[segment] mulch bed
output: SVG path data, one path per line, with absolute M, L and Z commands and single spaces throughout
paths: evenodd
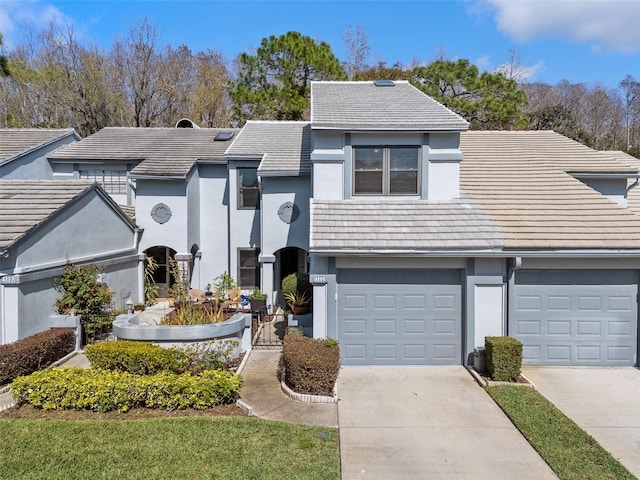
M 133 409 L 125 413 L 119 412 L 111 412 L 99 413 L 86 410 L 75 410 L 47 411 L 35 408 L 30 405 L 10 408 L 0 413 L 0 418 L 23 419 L 68 420 L 126 420 L 156 418 L 169 418 L 193 416 L 248 416 L 247 413 L 235 404 L 214 407 L 204 410 L 187 409 L 183 410 L 173 410 L 149 409 L 139 408 Z

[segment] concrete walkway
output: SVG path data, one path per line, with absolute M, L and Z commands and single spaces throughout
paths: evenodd
M 369 479 L 520 479 L 552 479 L 557 477 L 492 400 L 463 367 L 342 367 L 339 377 L 338 393 L 340 397 L 339 410 L 342 480 Z
M 281 350 L 253 350 L 250 354 L 249 358 L 242 373 L 244 383 L 241 393 L 241 400 L 253 409 L 251 414 L 261 418 L 302 424 L 334 427 L 338 427 L 337 404 L 306 403 L 293 400 L 282 392 L 278 376 L 279 363 L 281 355 Z
M 556 367 L 523 367 L 523 373 L 535 386 L 537 390 L 596 440 L 636 476 L 640 478 L 640 370 L 630 367 L 605 368 L 601 367 L 576 367 L 572 368 Z

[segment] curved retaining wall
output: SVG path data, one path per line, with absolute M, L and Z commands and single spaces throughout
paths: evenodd
M 198 342 L 216 339 L 236 339 L 241 341 L 241 349 L 245 351 L 250 349 L 251 343 L 251 323 L 252 317 L 250 313 L 238 313 L 229 319 L 220 323 L 200 325 L 155 325 L 139 324 L 138 316 L 134 314 L 125 314 L 117 316 L 112 325 L 114 336 L 123 340 L 146 341 L 163 344 L 169 344 L 189 342 Z

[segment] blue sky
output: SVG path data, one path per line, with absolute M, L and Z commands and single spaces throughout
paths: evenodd
M 221 51 L 230 63 L 238 54 L 258 46 L 262 38 L 295 30 L 316 39 L 328 42 L 341 60 L 346 58 L 341 35 L 348 26 L 362 26 L 367 33 L 371 49 L 368 64 L 383 60 L 391 64 L 397 61 L 407 65 L 416 60 L 427 64 L 443 51 L 451 59 L 466 58 L 484 70 L 493 70 L 508 59 L 510 49 L 519 54 L 524 79 L 554 84 L 563 79 L 573 82 L 600 83 L 614 88 L 628 73 L 640 79 L 640 0 L 448 0 L 380 1 L 299 0 L 282 1 L 156 0 L 152 1 L 106 0 L 0 0 L 0 32 L 4 35 L 5 51 L 24 41 L 27 24 L 41 29 L 52 19 L 70 22 L 83 40 L 108 48 L 117 37 L 125 35 L 129 26 L 145 16 L 158 26 L 162 34 L 162 43 L 176 47 L 184 43 L 194 51 L 209 49 Z

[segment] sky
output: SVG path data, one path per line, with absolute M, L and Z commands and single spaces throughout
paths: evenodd
M 330 44 L 338 59 L 346 61 L 346 52 L 341 36 L 349 26 L 361 26 L 367 34 L 371 51 L 366 63 L 373 64 L 381 61 L 409 65 L 416 61 L 427 64 L 444 54 L 449 60 L 468 59 L 483 71 L 493 71 L 510 58 L 510 52 L 515 52 L 519 58 L 523 81 L 553 84 L 563 80 L 573 83 L 601 84 L 615 89 L 628 73 L 640 80 L 640 0 L 338 0 L 234 0 L 146 0 L 0 0 L 0 31 L 3 35 L 5 53 L 25 41 L 28 26 L 43 28 L 52 20 L 71 23 L 80 40 L 108 49 L 116 39 L 124 37 L 131 26 L 146 17 L 160 29 L 162 45 L 170 44 L 174 48 L 184 44 L 194 52 L 210 49 L 221 52 L 230 63 L 239 53 L 256 49 L 263 38 L 293 30 Z

